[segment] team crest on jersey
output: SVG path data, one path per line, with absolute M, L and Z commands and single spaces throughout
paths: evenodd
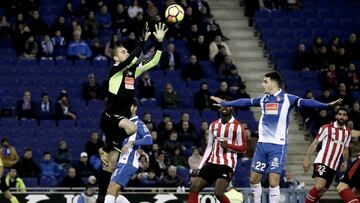
M 265 113 L 269 115 L 269 114 L 272 115 L 276 115 L 278 114 L 278 110 L 279 104 L 277 103 L 266 103 L 265 106 Z
M 279 102 L 280 102 L 281 99 L 280 96 L 276 96 L 276 101 Z
M 129 77 L 125 77 L 124 81 L 125 87 L 125 89 L 129 89 L 134 90 L 134 85 L 135 81 L 134 78 Z
M 273 168 L 277 167 L 275 168 L 279 167 L 279 160 L 276 156 L 272 161 L 271 163 L 271 167 Z

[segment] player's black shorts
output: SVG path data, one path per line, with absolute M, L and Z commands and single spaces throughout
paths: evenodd
M 346 172 L 344 176 L 342 177 L 341 182 L 348 184 L 351 188 L 356 187 L 354 188 L 360 189 L 360 159 L 358 159 L 350 165 Z
M 4 192 L 8 190 L 9 190 L 9 188 L 6 184 L 5 180 L 5 176 L 3 176 L 2 178 L 1 176 L 0 189 L 3 193 Z
M 326 180 L 326 188 L 329 188 L 334 178 L 336 171 L 322 164 L 316 163 L 315 165 L 314 163 L 314 168 L 312 178 L 318 177 L 322 178 Z
M 101 115 L 100 122 L 100 126 L 105 135 L 107 141 L 112 143 L 121 144 L 123 140 L 127 137 L 128 137 L 124 129 L 122 129 L 119 127 L 119 123 L 124 117 L 125 116 L 117 115 L 111 115 L 105 112 L 104 111 Z
M 197 176 L 201 177 L 202 178 L 207 181 L 209 185 L 212 185 L 217 179 L 222 178 L 228 181 L 229 182 L 231 181 L 233 174 L 233 169 L 230 167 L 225 165 L 221 165 L 209 163 L 207 163 L 201 168 Z

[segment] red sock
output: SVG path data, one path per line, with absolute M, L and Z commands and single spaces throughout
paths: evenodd
M 196 192 L 190 192 L 188 198 L 188 203 L 198 203 L 198 193 Z
M 230 201 L 225 194 L 224 194 L 221 199 L 220 202 L 221 203 L 230 203 Z
M 355 195 L 350 188 L 345 188 L 347 189 L 342 190 L 339 194 L 345 203 L 357 203 L 359 202 Z
M 318 199 L 318 194 L 319 196 L 320 191 L 314 186 L 309 192 L 306 197 L 305 202 L 306 203 L 316 203 Z

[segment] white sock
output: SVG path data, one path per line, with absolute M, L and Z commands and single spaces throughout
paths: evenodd
M 128 199 L 122 195 L 119 195 L 116 200 L 116 203 L 130 203 Z
M 269 187 L 269 203 L 279 203 L 280 201 L 280 190 L 278 185 L 277 187 L 273 188 Z
M 259 184 L 251 184 L 251 192 L 253 196 L 254 200 L 254 203 L 261 203 L 261 199 L 262 191 L 261 183 L 257 183 Z
M 105 198 L 105 199 L 104 203 L 115 203 L 115 196 L 110 195 L 106 195 Z

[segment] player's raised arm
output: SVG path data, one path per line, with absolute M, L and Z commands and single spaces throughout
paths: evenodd
M 297 106 L 300 107 L 317 108 L 323 109 L 325 108 L 329 108 L 341 103 L 342 101 L 342 99 L 338 99 L 332 102 L 328 103 L 324 103 L 311 99 L 306 99 L 300 98 L 298 101 L 298 102 Z
M 126 59 L 119 59 L 119 55 L 116 53 L 119 51 L 126 51 L 127 53 L 127 50 L 117 50 L 120 48 L 116 47 L 112 50 L 112 56 L 116 63 L 118 61 L 122 61 L 121 63 L 115 64 L 110 72 L 115 73 L 113 72 L 118 72 L 122 70 L 130 67 L 135 64 L 138 60 L 138 58 L 142 51 L 145 43 L 151 34 L 148 27 L 148 23 L 146 21 L 143 33 L 143 40 L 141 40 L 137 46 L 129 55 Z
M 214 105 L 216 106 L 241 107 L 247 107 L 256 106 L 260 106 L 260 101 L 262 97 L 253 98 L 251 99 L 247 98 L 243 98 L 231 101 L 225 101 L 217 97 L 213 96 L 212 96 L 209 98 L 216 102 Z
M 156 66 L 159 62 L 161 57 L 162 51 L 161 52 L 162 47 L 162 43 L 166 33 L 168 29 L 165 25 L 164 23 L 159 23 L 155 25 L 155 31 L 153 34 L 157 40 L 156 46 L 156 50 L 155 54 L 142 62 L 141 63 L 137 68 L 135 74 L 135 78 L 136 78 L 144 72 Z

